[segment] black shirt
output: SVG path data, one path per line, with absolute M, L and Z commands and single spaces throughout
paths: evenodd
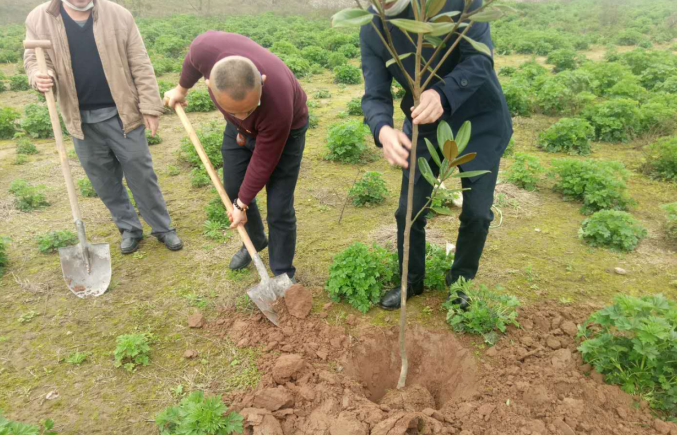
M 115 106 L 104 72 L 103 67 L 93 34 L 93 17 L 91 13 L 84 26 L 81 26 L 71 18 L 62 5 L 61 12 L 69 44 L 72 67 L 80 110 L 91 110 Z

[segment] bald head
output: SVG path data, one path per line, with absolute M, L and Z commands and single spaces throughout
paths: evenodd
M 258 90 L 261 85 L 261 79 L 260 74 L 257 68 L 251 60 L 241 56 L 229 56 L 216 63 L 212 69 L 210 76 L 210 83 L 214 90 L 225 93 L 234 100 L 239 101 L 243 101 L 252 90 Z

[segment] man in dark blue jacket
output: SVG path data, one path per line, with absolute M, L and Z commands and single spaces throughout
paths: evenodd
M 386 62 L 392 58 L 373 27 L 365 24 L 360 32 L 362 65 L 365 82 L 365 94 L 361 102 L 366 121 L 372 131 L 377 146 L 382 147 L 385 158 L 391 163 L 403 167 L 403 174 L 399 206 L 395 215 L 398 228 L 398 251 L 401 270 L 403 254 L 403 236 L 405 224 L 409 176 L 408 157 L 411 146 L 412 121 L 420 126 L 417 156 L 432 160 L 423 138 L 436 144 L 437 123 L 441 120 L 448 122 L 455 134 L 466 120 L 472 123 L 472 136 L 465 152 L 477 152 L 477 158 L 461 166 L 460 171 L 489 170 L 487 174 L 462 180 L 462 187 L 472 189 L 463 192 L 463 204 L 454 263 L 446 276 L 447 285 L 453 284 L 460 278 L 471 279 L 475 278 L 493 214 L 491 210 L 500 159 L 512 135 L 512 122 L 505 98 L 495 72 L 492 58 L 475 50 L 468 42 L 462 41 L 445 61 L 437 73 L 444 81 L 435 78 L 423 93 L 418 107 L 413 107 L 413 97 L 404 75 L 395 62 L 386 68 Z M 411 237 L 407 297 L 422 294 L 425 274 L 425 213 L 412 226 Z M 402 131 L 395 129 L 393 122 L 393 100 L 391 89 L 393 78 L 407 90 L 400 106 L 406 117 Z M 424 206 L 433 188 L 422 176 L 417 168 L 414 192 L 413 216 Z M 399 0 L 385 6 L 388 18 L 415 19 L 410 0 Z M 474 23 L 466 35 L 493 50 L 489 25 L 485 23 Z M 408 37 L 392 24 L 388 24 L 397 53 L 401 54 L 416 51 Z M 383 309 L 398 309 L 400 305 L 400 286 L 385 293 L 380 304 Z M 463 11 L 464 0 L 448 0 L 442 12 Z M 414 76 L 414 55 L 401 60 L 410 75 Z M 373 22 L 383 35 L 383 22 L 376 15 Z M 435 50 L 424 47 L 423 54 L 427 60 Z M 482 5 L 482 0 L 475 0 L 469 10 L 474 10 Z M 433 171 L 440 169 L 432 161 Z M 442 56 L 438 56 L 433 66 L 437 65 Z

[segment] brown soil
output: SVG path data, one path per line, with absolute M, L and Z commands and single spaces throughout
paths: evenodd
M 352 329 L 328 325 L 321 312 L 301 320 L 282 312 L 278 329 L 259 314 L 248 316 L 228 310 L 220 319 L 205 326 L 212 334 L 235 341 L 240 346 L 255 346 L 263 349 L 259 369 L 263 377 L 255 390 L 229 394 L 223 399 L 246 418 L 246 434 L 379 435 L 452 434 L 471 435 L 597 435 L 618 434 L 637 435 L 662 433 L 677 435 L 677 425 L 656 421 L 644 402 L 635 407 L 634 399 L 615 386 L 604 385 L 602 375 L 591 373 L 591 366 L 584 365 L 576 349 L 576 325 L 595 309 L 590 306 L 579 307 L 540 303 L 522 309 L 520 315 L 521 329 L 512 328 L 496 346 L 485 351 L 473 350 L 483 348 L 479 340 L 454 334 L 447 330 L 437 332 L 411 327 L 408 334 L 410 369 L 407 388 L 402 391 L 394 390 L 399 372 L 399 357 L 396 328 L 360 327 L 359 322 Z

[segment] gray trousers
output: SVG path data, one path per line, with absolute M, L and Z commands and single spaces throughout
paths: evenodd
M 169 215 L 153 167 L 152 159 L 145 135 L 145 129 L 142 125 L 125 136 L 119 116 L 115 116 L 100 122 L 82 124 L 84 140 L 73 138 L 76 153 L 95 191 L 109 210 L 123 238 L 141 238 L 143 234 L 142 225 L 122 182 L 124 176 L 137 204 L 139 210 L 144 219 L 151 227 L 154 236 L 173 231 Z

